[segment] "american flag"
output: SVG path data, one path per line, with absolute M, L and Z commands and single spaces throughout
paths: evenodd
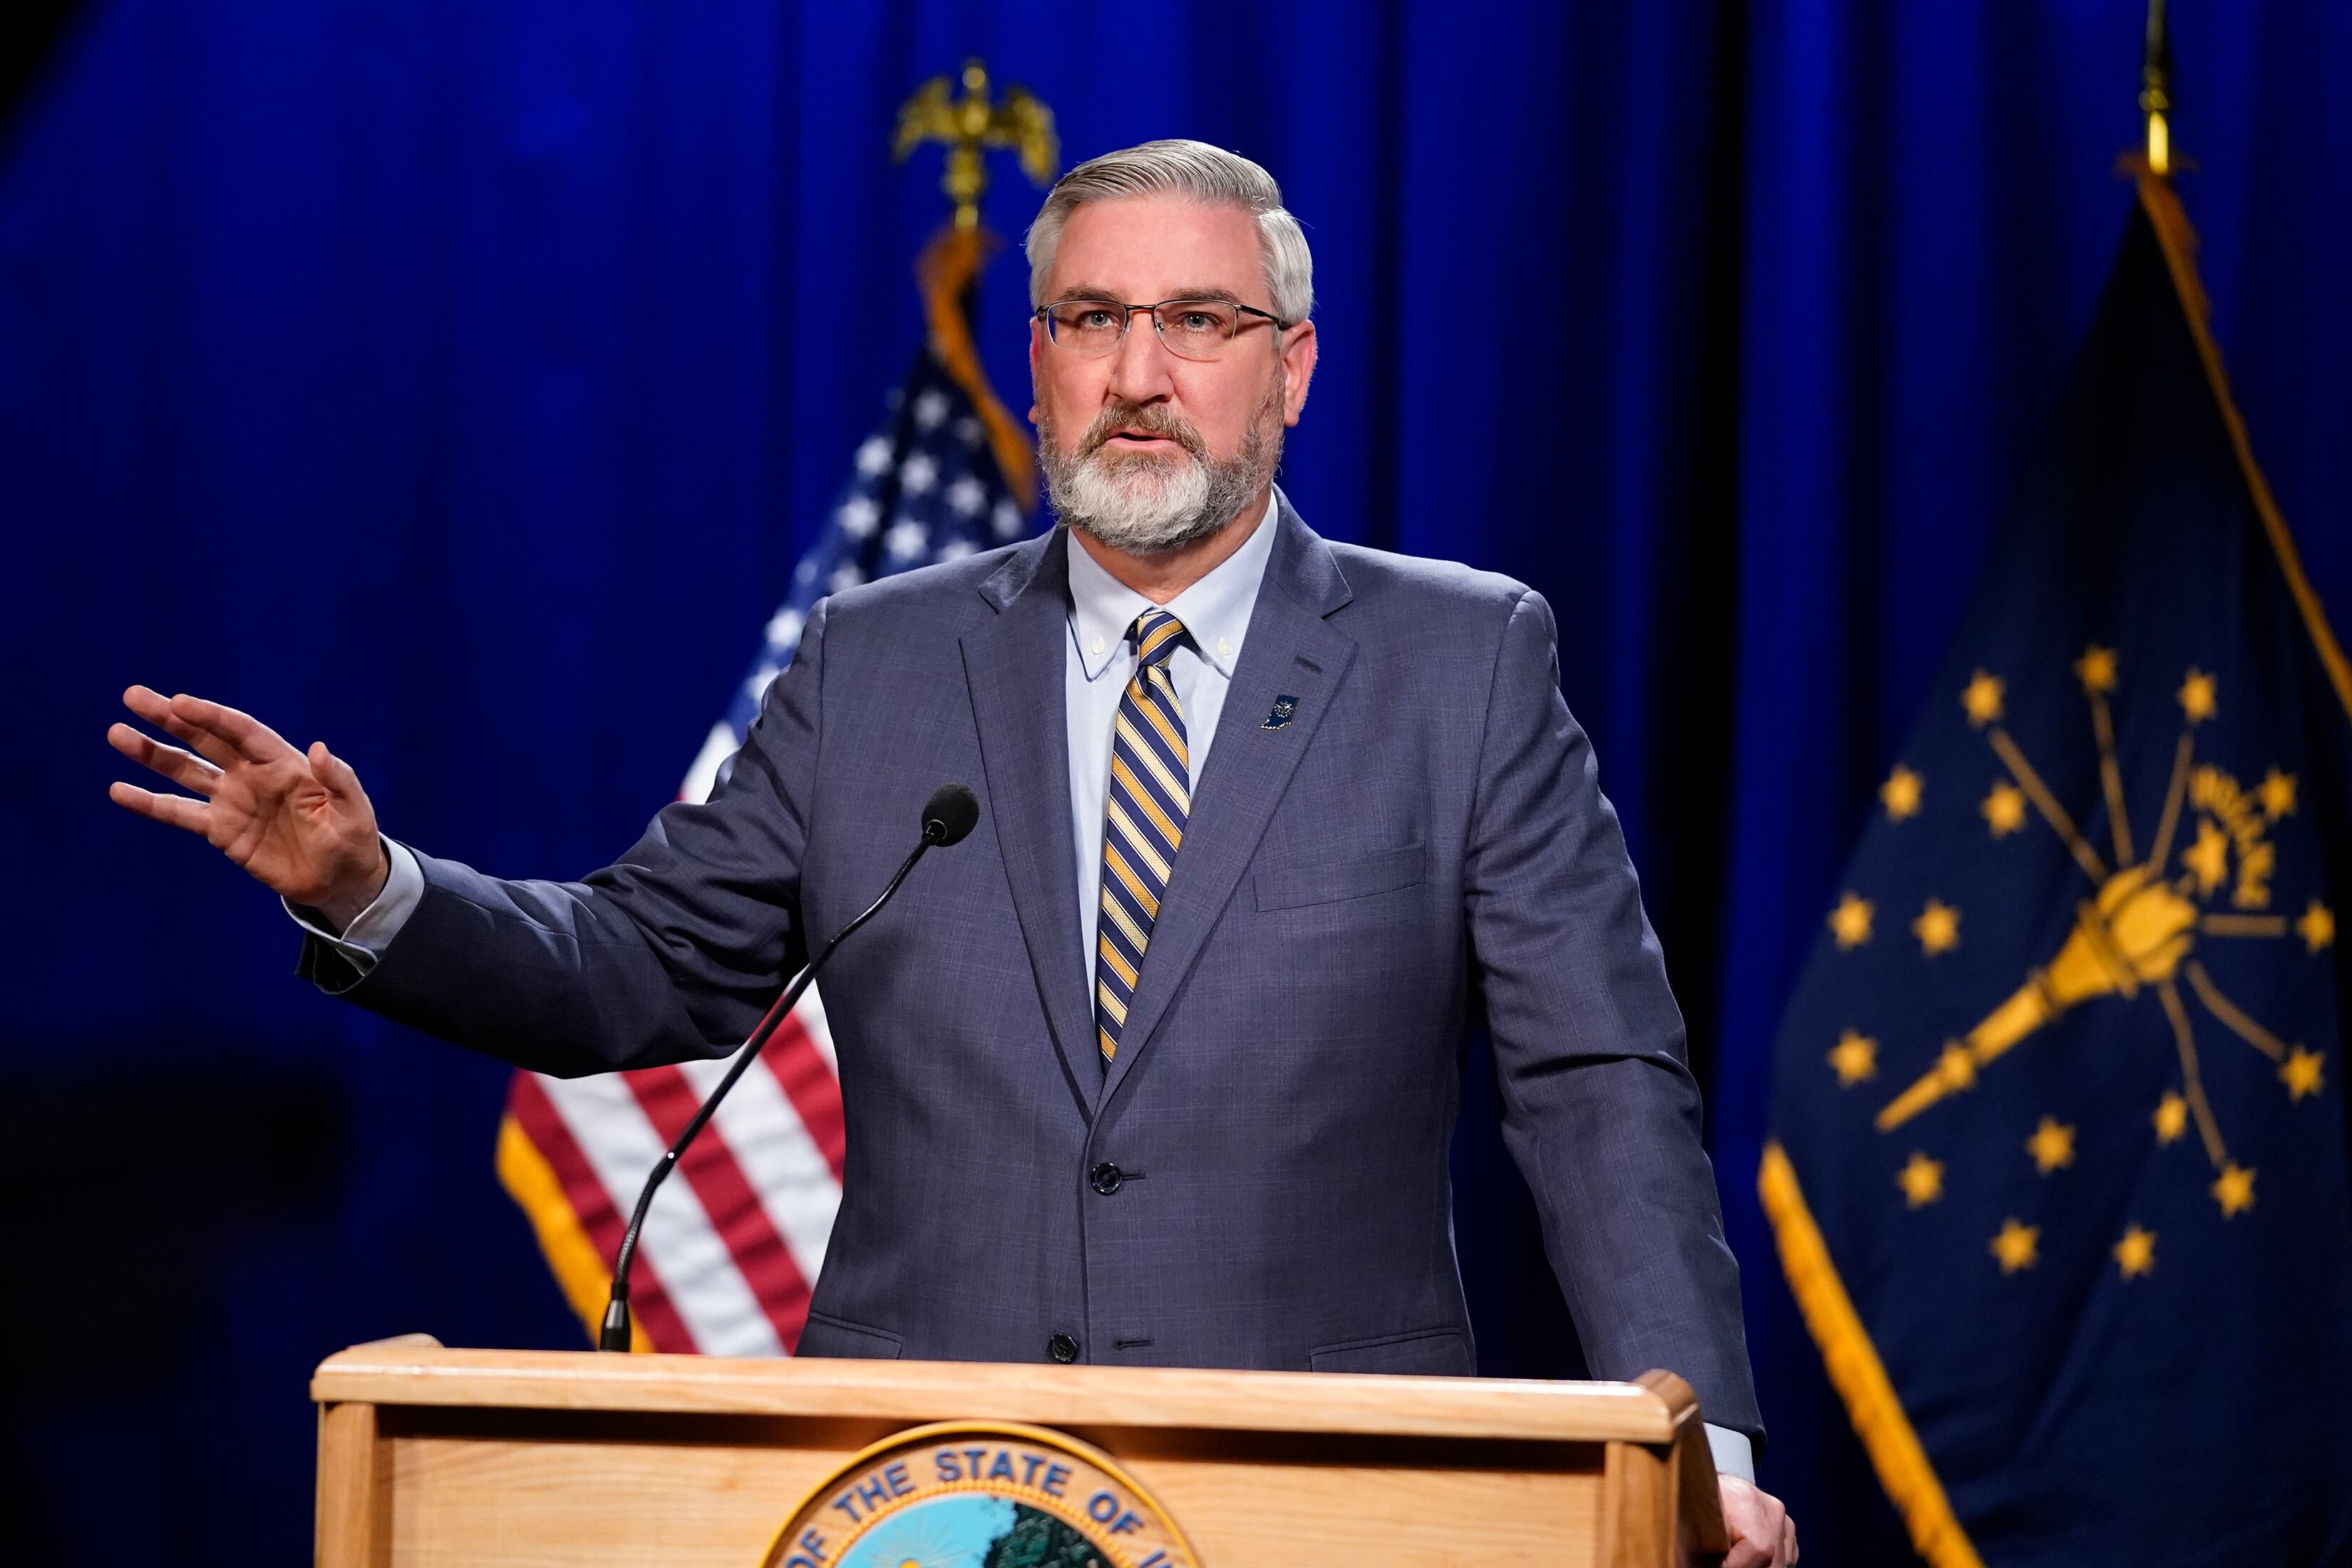
M 729 1355 L 789 1355 L 796 1346 L 838 1204 L 845 1138 L 835 1062 L 822 1001 L 813 987 L 725 1101 L 650 1209 L 633 1274 L 632 1302 L 638 1350 Z M 797 565 L 789 598 L 768 622 L 761 651 L 688 772 L 679 798 L 700 802 L 729 772 L 770 682 L 791 662 L 809 612 L 820 598 L 871 580 L 1009 542 L 1029 528 L 991 444 L 1013 429 L 982 382 L 971 391 L 928 344 L 854 458 L 853 470 L 817 542 Z M 532 1223 L 549 1264 L 593 1340 L 626 1218 L 645 1177 L 728 1066 L 724 1058 L 570 1080 L 517 1072 L 497 1147 L 499 1178 Z

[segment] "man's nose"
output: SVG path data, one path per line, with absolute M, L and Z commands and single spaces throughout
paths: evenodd
M 1127 402 L 1138 405 L 1163 401 L 1174 395 L 1172 366 L 1176 360 L 1160 340 L 1149 312 L 1139 310 L 1130 315 L 1129 329 L 1114 350 L 1107 391 Z

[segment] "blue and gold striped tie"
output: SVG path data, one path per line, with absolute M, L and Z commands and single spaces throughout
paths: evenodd
M 1137 648 L 1137 668 L 1123 694 L 1115 721 L 1103 842 L 1096 994 L 1099 1047 L 1107 1064 L 1114 1058 L 1189 811 L 1189 754 L 1183 714 L 1167 665 L 1187 632 L 1176 618 L 1156 606 L 1139 615 L 1129 633 Z

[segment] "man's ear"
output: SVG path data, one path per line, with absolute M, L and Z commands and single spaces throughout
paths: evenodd
M 1295 324 L 1290 330 L 1281 355 L 1286 379 L 1284 404 L 1285 426 L 1297 426 L 1306 399 L 1318 355 L 1316 327 L 1311 320 Z

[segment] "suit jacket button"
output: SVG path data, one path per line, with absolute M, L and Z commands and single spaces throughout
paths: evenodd
M 1050 1339 L 1047 1346 L 1048 1353 L 1055 1362 L 1067 1364 L 1075 1362 L 1079 1352 L 1079 1343 L 1066 1332 L 1056 1332 Z
M 1102 1163 L 1095 1166 L 1089 1173 L 1090 1184 L 1097 1194 L 1107 1196 L 1118 1192 L 1124 1182 L 1124 1174 L 1115 1163 Z

